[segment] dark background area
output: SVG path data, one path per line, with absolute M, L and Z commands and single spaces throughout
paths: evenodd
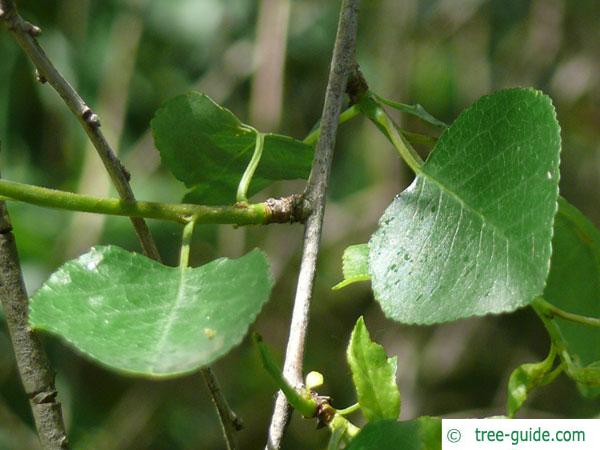
M 132 174 L 132 186 L 139 200 L 179 202 L 185 188 L 163 168 L 148 132 L 149 121 L 163 101 L 192 89 L 203 91 L 261 131 L 277 131 L 303 139 L 320 115 L 339 8 L 339 1 L 297 0 L 103 0 L 19 1 L 22 16 L 44 29 L 39 39 L 56 66 L 100 115 L 103 130 Z M 552 96 L 562 129 L 561 193 L 600 225 L 600 3 L 596 0 L 364 0 L 360 18 L 358 59 L 371 88 L 383 96 L 407 103 L 419 102 L 435 116 L 449 123 L 479 96 L 508 86 L 534 86 Z M 436 327 L 405 326 L 386 320 L 365 282 L 335 292 L 329 289 L 341 279 L 341 256 L 346 246 L 367 241 L 384 209 L 413 177 L 388 143 L 366 119 L 358 118 L 340 128 L 331 184 L 306 352 L 306 371 L 318 370 L 326 376 L 322 393 L 333 396 L 334 407 L 354 404 L 355 396 L 345 358 L 347 340 L 357 316 L 364 315 L 373 338 L 384 345 L 389 355 L 397 355 L 403 420 L 425 414 L 458 417 L 482 417 L 504 413 L 508 375 L 520 363 L 543 359 L 550 343 L 540 322 L 528 308 L 509 315 L 469 319 Z M 94 364 L 53 337 L 45 336 L 72 442 L 79 449 L 223 449 L 218 422 L 199 374 L 160 382 L 121 376 Z M 73 116 L 52 89 L 35 81 L 31 65 L 5 30 L 0 31 L 0 131 L 2 176 L 6 179 L 102 196 L 115 196 L 96 155 Z M 128 219 L 75 214 L 10 202 L 10 210 L 29 292 L 33 293 L 58 266 L 98 243 L 110 243 L 140 251 Z M 219 256 L 236 257 L 257 246 L 268 253 L 277 280 L 271 299 L 253 327 L 262 334 L 279 359 L 285 347 L 300 255 L 302 227 L 296 224 L 262 227 L 200 226 L 193 243 L 192 262 L 198 265 Z M 264 445 L 275 390 L 247 339 L 214 366 L 226 394 L 247 425 L 240 435 L 242 449 L 259 449 Z M 36 449 L 37 443 L 4 323 L 0 325 L 0 449 Z M 598 417 L 600 402 L 584 399 L 563 375 L 558 381 L 533 393 L 519 417 Z M 284 445 L 290 449 L 324 448 L 329 432 L 315 429 L 315 422 L 294 417 Z M 164 259 L 172 265 L 176 261 L 180 237 L 179 225 L 150 221 Z M 254 199 L 303 190 L 303 182 L 279 183 Z M 436 132 L 413 118 L 396 116 L 405 129 L 429 133 Z

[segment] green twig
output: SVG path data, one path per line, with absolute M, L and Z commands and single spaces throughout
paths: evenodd
M 280 368 L 275 362 L 259 334 L 253 333 L 253 339 L 259 351 L 263 366 L 275 382 L 277 386 L 284 394 L 290 405 L 304 416 L 308 418 L 315 417 L 317 410 L 317 402 L 308 395 L 301 395 L 295 388 L 290 385 L 284 377 Z
M 568 312 L 561 309 L 551 304 L 541 297 L 538 298 L 532 303 L 536 306 L 545 314 L 549 316 L 554 316 L 580 324 L 593 327 L 600 327 L 600 318 L 596 318 L 584 316 L 577 314 Z
M 256 142 L 254 152 L 250 161 L 244 173 L 238 186 L 236 200 L 240 203 L 247 203 L 248 199 L 247 194 L 252 178 L 260 161 L 263 151 L 265 135 L 252 127 L 248 127 L 256 134 Z
M 9 200 L 15 200 L 40 206 L 68 210 L 111 215 L 148 218 L 187 223 L 191 216 L 196 217 L 196 222 L 202 224 L 211 223 L 245 225 L 257 224 L 302 222 L 304 213 L 295 209 L 295 196 L 281 199 L 270 199 L 263 203 L 251 204 L 241 204 L 229 206 L 212 206 L 185 204 L 175 204 L 151 202 L 125 202 L 121 200 L 112 198 L 100 198 L 3 180 L 0 180 L 0 199 Z

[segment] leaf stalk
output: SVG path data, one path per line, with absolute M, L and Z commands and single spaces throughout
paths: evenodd
M 248 127 L 256 134 L 256 139 L 255 148 L 252 157 L 245 170 L 238 186 L 236 198 L 237 202 L 242 203 L 248 203 L 247 193 L 252 179 L 260 161 L 263 152 L 265 135 L 252 127 Z

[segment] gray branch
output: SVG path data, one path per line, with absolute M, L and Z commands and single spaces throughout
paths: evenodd
M 34 419 L 42 447 L 46 449 L 68 449 L 69 445 L 62 416 L 61 405 L 57 398 L 57 393 L 54 382 L 54 373 L 50 366 L 47 356 L 37 336 L 33 334 L 28 325 L 28 297 L 24 284 L 18 254 L 12 229 L 5 202 L 0 202 L 0 298 L 15 354 L 17 364 L 24 389 L 29 399 Z
M 316 146 L 312 169 L 305 197 L 311 209 L 305 225 L 303 252 L 297 287 L 283 372 L 288 381 L 294 386 L 302 386 L 302 373 L 305 337 L 309 319 L 310 301 L 312 294 L 321 235 L 327 188 L 331 167 L 340 111 L 349 74 L 355 63 L 355 49 L 359 0 L 344 0 L 342 5 L 321 120 L 321 134 Z M 277 398 L 268 437 L 267 450 L 279 449 L 291 411 L 284 395 L 279 391 Z

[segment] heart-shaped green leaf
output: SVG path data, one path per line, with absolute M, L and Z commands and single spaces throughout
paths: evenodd
M 360 317 L 353 330 L 347 352 L 347 358 L 352 374 L 352 378 L 357 392 L 358 400 L 364 415 L 370 421 L 392 419 L 397 419 L 400 411 L 400 394 L 396 382 L 397 357 L 388 358 L 382 346 L 372 341 L 362 317 Z
M 256 133 L 252 128 L 245 125 L 230 111 L 220 106 L 207 96 L 196 91 L 168 100 L 157 112 L 151 123 L 155 144 L 160 152 L 162 161 L 176 177 L 192 190 L 185 196 L 185 201 L 210 205 L 235 203 L 237 187 L 255 149 Z M 313 155 L 313 147 L 289 137 L 275 134 L 266 134 L 261 161 L 254 175 L 249 191 L 250 196 L 269 185 L 273 181 L 291 179 L 306 179 L 310 171 Z
M 437 450 L 441 449 L 441 419 L 434 417 L 424 416 L 414 420 L 399 422 L 388 420 L 375 422 L 367 424 L 351 442 L 346 450 L 380 450 L 387 449 L 416 450 Z
M 423 164 L 411 186 L 394 200 L 380 220 L 379 228 L 370 240 L 369 263 L 375 296 L 387 316 L 400 322 L 425 324 L 449 321 L 470 316 L 512 311 L 529 303 L 543 292 L 550 262 L 552 229 L 558 193 L 560 137 L 554 109 L 549 98 L 532 89 L 509 89 L 483 97 L 462 113 L 452 126 L 443 133 L 427 161 Z
M 544 291 L 544 299 L 563 310 L 585 316 L 600 318 L 600 232 L 578 209 L 571 205 L 564 199 L 560 197 L 558 213 L 555 220 L 551 266 L 546 287 Z M 600 360 L 600 328 L 589 327 L 556 317 L 555 320 L 558 324 L 567 349 L 571 355 L 573 362 L 578 368 L 582 368 Z M 600 389 L 591 389 L 581 386 L 587 394 L 600 394 Z M 600 375 L 596 383 L 600 385 Z
M 236 260 L 222 258 L 196 268 L 168 267 L 139 254 L 129 252 L 117 247 L 93 247 L 90 252 L 66 263 L 56 271 L 30 300 L 30 324 L 34 329 L 47 331 L 59 335 L 85 354 L 113 369 L 144 376 L 163 377 L 193 371 L 214 361 L 240 342 L 271 293 L 272 281 L 268 261 L 261 251 L 255 250 Z

